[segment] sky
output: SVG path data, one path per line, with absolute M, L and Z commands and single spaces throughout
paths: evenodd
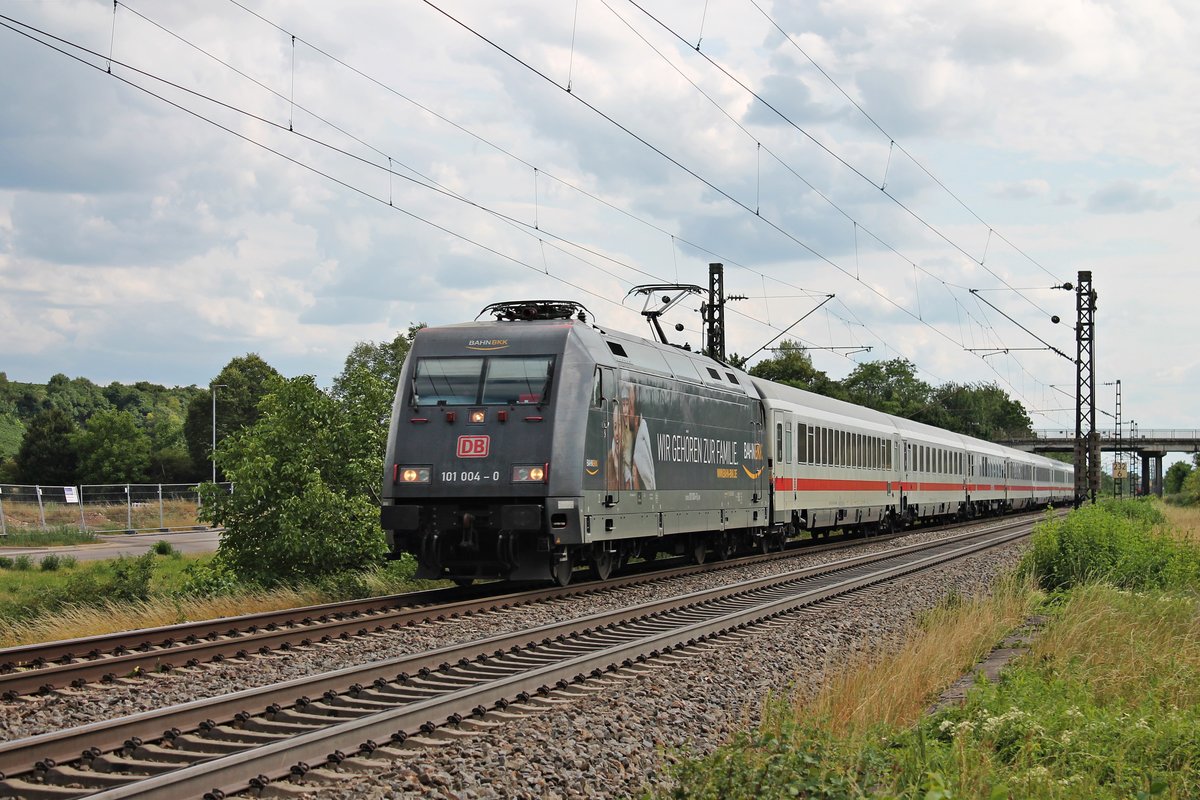
M 58 372 L 97 381 L 206 385 L 230 359 L 254 351 L 286 375 L 311 374 L 328 386 L 357 341 L 386 341 L 412 324 L 470 322 L 489 302 L 561 298 L 583 303 L 600 326 L 649 335 L 633 285 L 678 282 L 707 286 L 709 262 L 724 262 L 727 294 L 728 351 L 749 355 L 787 329 L 834 379 L 871 360 L 905 358 L 932 384 L 994 382 L 1025 405 L 1037 429 L 1074 429 L 1076 293 L 1058 287 L 1089 269 L 1099 299 L 1095 317 L 1098 426 L 1111 427 L 1119 378 L 1125 429 L 1200 429 L 1200 271 L 1195 269 L 1200 177 L 1200 6 L 1186 1 L 1062 2 L 955 0 L 772 2 L 765 0 L 452 0 L 314 3 L 129 0 L 0 0 L 0 369 L 12 380 L 43 382 Z M 673 341 L 701 346 L 699 298 L 689 298 L 666 321 L 684 325 Z

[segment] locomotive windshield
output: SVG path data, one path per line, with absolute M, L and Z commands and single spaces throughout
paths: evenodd
M 554 364 L 554 356 L 472 357 L 422 358 L 417 361 L 412 388 L 412 405 L 497 405 L 542 403 L 549 390 Z

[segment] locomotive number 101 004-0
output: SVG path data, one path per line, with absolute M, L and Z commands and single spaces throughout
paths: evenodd
M 444 482 L 467 482 L 500 481 L 500 471 L 495 471 L 489 474 L 478 471 L 464 470 L 460 471 L 443 471 L 440 479 Z

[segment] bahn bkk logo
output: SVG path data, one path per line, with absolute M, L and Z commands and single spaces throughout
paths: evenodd
M 478 351 L 490 351 L 502 349 L 509 347 L 509 341 L 502 339 L 479 339 L 475 340 L 469 340 L 466 345 L 467 349 Z
M 486 435 L 460 435 L 457 441 L 457 456 L 461 458 L 484 458 L 488 456 L 490 447 L 490 436 Z

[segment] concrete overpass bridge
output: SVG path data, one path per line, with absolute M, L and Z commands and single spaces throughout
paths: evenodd
M 1141 493 L 1162 495 L 1163 458 L 1168 453 L 1200 453 L 1200 429 L 1136 429 L 1125 431 L 1119 440 L 1114 429 L 1097 429 L 1101 451 L 1130 454 L 1141 461 Z M 1074 453 L 1075 442 L 1073 430 L 1042 429 L 1034 431 L 1035 437 L 1031 439 L 1010 440 L 1000 443 L 1014 448 L 1039 453 L 1059 452 Z

